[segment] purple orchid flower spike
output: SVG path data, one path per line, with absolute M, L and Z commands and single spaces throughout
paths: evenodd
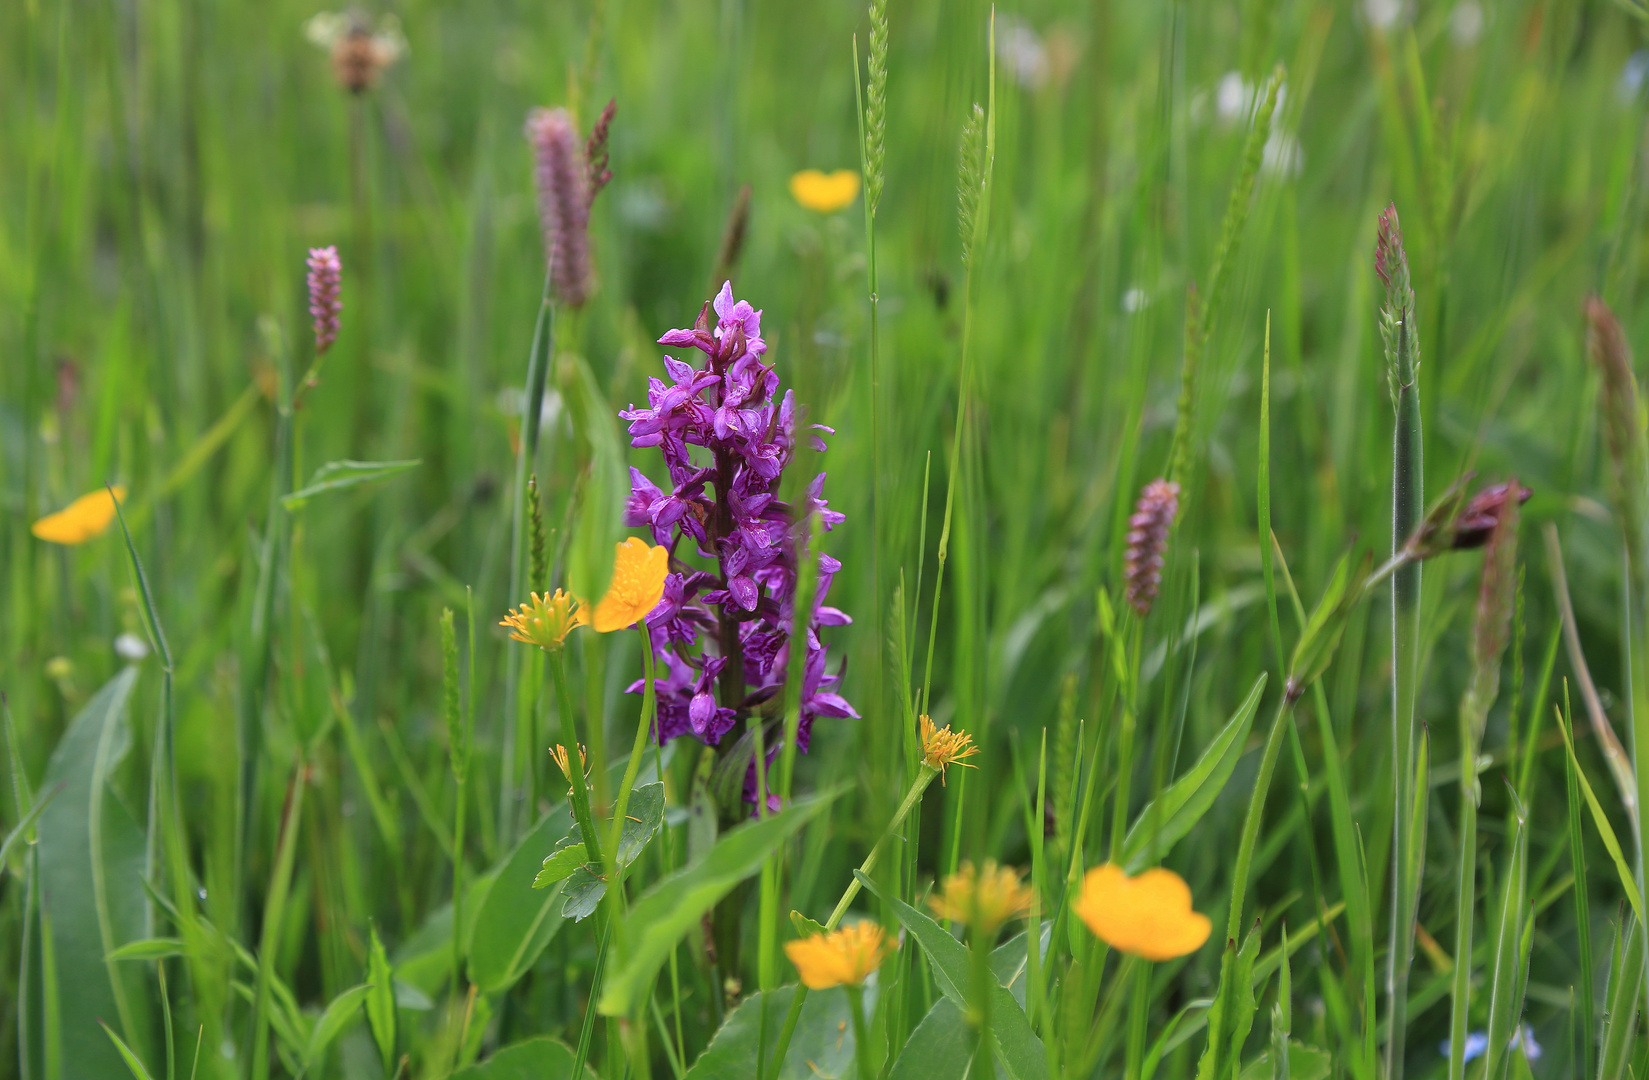
M 670 482 L 665 486 L 633 467 L 625 524 L 649 530 L 674 556 L 663 599 L 646 620 L 659 664 L 657 733 L 661 741 L 688 735 L 716 747 L 749 711 L 780 696 L 788 672 L 800 547 L 808 535 L 805 519 L 816 513 L 825 532 L 846 521 L 823 497 L 824 473 L 812 479 L 796 507 L 780 499 L 783 475 L 795 456 L 799 422 L 794 392 L 779 394 L 780 378 L 764 359 L 768 347 L 761 333 L 761 311 L 734 296 L 729 282 L 700 311 L 692 327 L 669 330 L 658 342 L 673 349 L 698 350 L 702 367 L 668 354 L 663 359 L 667 379 L 650 378 L 646 406 L 622 410 L 634 447 L 658 447 Z M 817 562 L 818 585 L 807 624 L 798 750 L 807 751 L 815 717 L 856 718 L 852 705 L 836 691 L 842 671 L 831 672 L 818 630 L 852 623 L 848 614 L 824 602 L 841 562 L 820 551 Z M 749 762 L 744 801 L 757 802 L 754 760 Z M 827 426 L 809 425 L 810 443 L 822 452 Z M 703 570 L 683 561 L 695 554 L 706 562 Z M 767 753 L 776 756 L 778 740 L 770 740 Z

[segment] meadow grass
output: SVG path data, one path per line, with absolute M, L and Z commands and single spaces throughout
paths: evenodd
M 589 0 L 559 5 L 397 3 L 330 20 L 291 0 L 153 0 L 117 5 L 21 0 L 0 11 L 0 693 L 9 784 L 0 784 L 0 1077 L 561 1077 L 1218 1080 L 1646 1075 L 1643 784 L 1649 761 L 1649 452 L 1633 355 L 1649 341 L 1643 270 L 1649 134 L 1649 11 L 1634 0 L 1221 0 L 1215 4 L 952 0 Z M 820 632 L 856 717 L 811 716 L 805 649 L 791 650 L 771 697 L 747 702 L 738 664 L 708 683 L 733 718 L 719 744 L 649 738 L 668 701 L 627 689 L 655 668 L 644 634 L 576 627 L 541 651 L 498 623 L 559 588 L 599 613 L 623 536 L 628 466 L 664 482 L 657 448 L 635 447 L 617 411 L 644 404 L 670 329 L 688 326 L 726 278 L 761 314 L 768 362 L 830 447 L 802 445 L 772 490 L 792 507 L 819 470 L 840 525 L 788 518 L 799 585 L 774 627 L 805 636 L 820 566 L 840 560 L 827 600 L 854 620 Z M 523 130 L 531 109 L 563 107 L 582 141 L 610 99 L 609 181 L 558 174 Z M 317 350 L 304 277 L 308 250 L 335 245 L 342 269 L 338 336 Z M 546 264 L 572 250 L 539 217 L 589 211 L 587 280 Z M 853 173 L 845 200 L 791 194 L 803 169 Z M 1534 494 L 1490 505 L 1472 496 L 1514 477 Z M 544 176 L 584 201 L 539 202 Z

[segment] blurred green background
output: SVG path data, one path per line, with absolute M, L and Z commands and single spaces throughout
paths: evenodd
M 763 310 L 770 357 L 832 438 L 826 495 L 850 517 L 825 545 L 846 564 L 832 597 L 857 620 L 832 638 L 862 720 L 820 723 L 802 782 L 857 782 L 811 837 L 789 904 L 819 917 L 884 823 L 900 791 L 897 693 L 873 677 L 894 609 L 877 610 L 870 567 L 924 598 L 909 638 L 925 643 L 958 382 L 963 293 L 956 219 L 957 137 L 969 106 L 986 98 L 988 6 L 980 0 L 892 0 L 886 190 L 877 217 L 884 404 L 880 523 L 872 527 L 863 208 L 822 215 L 795 204 L 786 183 L 801 168 L 857 168 L 852 46 L 867 30 L 857 3 L 760 0 L 396 3 L 366 13 L 406 46 L 370 91 L 346 93 L 304 27 L 318 9 L 284 0 L 12 0 L 0 15 L 0 680 L 18 734 L 14 766 L 39 785 L 69 720 L 125 663 L 114 642 L 143 628 L 118 529 L 75 549 L 34 540 L 29 523 L 108 480 L 128 486 L 130 519 L 175 656 L 178 764 L 188 842 L 208 912 L 231 871 L 237 711 L 273 470 L 275 384 L 308 366 L 304 249 L 336 243 L 344 265 L 344 330 L 301 414 L 300 478 L 330 459 L 422 459 L 410 474 L 315 505 L 297 521 L 308 563 L 276 662 L 249 872 L 267 874 L 294 748 L 347 700 L 408 841 L 385 851 L 337 733 L 318 759 L 279 970 L 306 1006 L 359 981 L 371 924 L 395 954 L 451 896 L 447 861 L 417 799 L 450 820 L 436 615 L 475 590 L 478 870 L 507 853 L 512 827 L 497 815 L 507 594 L 510 480 L 543 263 L 522 123 L 530 106 L 568 103 L 585 126 L 615 98 L 610 184 L 591 218 L 599 291 L 556 343 L 587 360 L 614 410 L 643 399 L 664 330 L 689 324 L 707 297 L 727 216 L 746 183 L 752 199 L 735 291 Z M 1100 709 L 1104 659 L 1094 595 L 1116 579 L 1125 516 L 1141 484 L 1164 471 L 1176 414 L 1187 290 L 1207 283 L 1257 84 L 1283 63 L 1285 88 L 1195 392 L 1194 464 L 1147 653 L 1191 615 L 1193 567 L 1203 615 L 1178 762 L 1191 763 L 1261 670 L 1282 684 L 1264 613 L 1255 491 L 1262 341 L 1270 323 L 1272 519 L 1280 550 L 1308 608 L 1342 549 L 1389 544 L 1390 415 L 1371 262 L 1377 213 L 1391 200 L 1401 209 L 1419 300 L 1427 490 L 1436 495 L 1464 469 L 1527 483 L 1520 723 L 1541 716 L 1530 886 L 1539 899 L 1527 1012 L 1548 1052 L 1535 1075 L 1569 1075 L 1574 914 L 1560 892 L 1568 870 L 1561 745 L 1532 686 L 1557 622 L 1541 526 L 1558 527 L 1588 661 L 1621 728 L 1620 564 L 1579 305 L 1599 291 L 1641 342 L 1649 57 L 1633 11 L 1598 0 L 1027 2 L 997 8 L 997 152 L 990 225 L 973 295 L 977 409 L 936 641 L 934 717 L 972 730 L 987 749 L 970 780 L 965 855 L 1028 862 L 1013 754 L 1033 779 L 1041 730 Z M 1325 688 L 1372 875 L 1382 881 L 1389 834 L 1389 620 L 1383 600 L 1361 608 Z M 1269 917 L 1304 923 L 1339 895 L 1320 786 L 1301 800 L 1285 760 L 1255 886 Z M 1422 719 L 1451 764 L 1477 561 L 1459 557 L 1427 569 Z M 1255 754 L 1172 863 L 1217 908 Z M 0 1074 L 13 1075 L 27 890 L 19 856 L 0 897 Z M 1452 939 L 1452 785 L 1439 773 L 1420 922 L 1439 942 Z M 154 657 L 139 660 L 128 754 L 113 790 L 142 822 L 160 675 Z M 581 1009 L 541 972 L 485 1038 L 573 1031 Z M 537 471 L 558 529 L 578 480 L 565 407 L 552 393 Z M 607 658 L 608 745 L 628 745 L 637 657 L 626 639 Z M 1300 970 L 1301 1030 L 1329 1048 L 1360 1036 Z M 1440 1075 L 1447 1006 L 1412 1014 L 1414 1075 Z M 1603 956 L 1620 891 L 1600 847 L 1593 857 L 1594 940 Z M 1158 987 L 1163 1007 L 1212 992 L 1214 946 Z M 1501 864 L 1500 760 L 1483 776 L 1485 865 Z M 939 868 L 943 800 L 928 800 L 922 871 Z M 1579 758 L 1626 836 L 1601 758 L 1584 737 Z M 1148 684 L 1144 739 L 1168 730 L 1172 695 Z M 542 963 L 588 967 L 589 943 L 563 936 Z M 1507 747 L 1509 689 L 1491 720 L 1488 753 Z M 1314 719 L 1299 728 L 1307 760 L 1325 752 Z M 25 811 L 8 788 L 0 797 L 8 828 Z M 1325 943 L 1313 956 L 1338 971 L 1347 953 Z

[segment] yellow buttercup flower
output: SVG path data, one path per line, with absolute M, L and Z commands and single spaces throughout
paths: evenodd
M 643 619 L 662 600 L 665 578 L 668 572 L 668 550 L 661 546 L 650 546 L 639 538 L 631 537 L 618 544 L 612 580 L 607 593 L 596 607 L 592 625 L 596 631 L 604 633 L 625 628 Z
M 943 784 L 946 767 L 953 764 L 971 768 L 976 767 L 961 760 L 979 753 L 979 748 L 972 744 L 971 734 L 955 731 L 948 727 L 938 728 L 928 715 L 924 714 L 919 717 L 923 763 L 929 768 L 939 772 Z
M 1004 923 L 1028 910 L 1033 896 L 1031 890 L 1022 885 L 1018 871 L 1010 867 L 999 867 L 994 860 L 987 859 L 978 870 L 971 862 L 964 862 L 958 872 L 947 877 L 940 893 L 929 897 L 929 904 L 941 918 L 964 923 L 990 936 Z
M 822 990 L 841 985 L 858 985 L 879 968 L 886 955 L 897 947 L 888 941 L 883 928 L 874 922 L 861 922 L 838 930 L 784 943 L 785 952 L 797 970 L 803 984 L 812 990 Z
M 1192 910 L 1191 890 L 1178 874 L 1163 868 L 1149 869 L 1130 879 L 1120 867 L 1108 863 L 1088 871 L 1073 910 L 1096 936 L 1118 950 L 1156 962 L 1184 956 L 1200 948 L 1210 935 L 1211 925 L 1208 917 Z
M 548 650 L 559 649 L 572 629 L 589 622 L 585 608 L 573 597 L 559 589 L 551 597 L 530 593 L 530 602 L 510 611 L 507 617 L 498 624 L 511 629 L 511 638 Z
M 77 545 L 101 535 L 116 517 L 116 501 L 125 502 L 126 488 L 116 484 L 111 498 L 110 489 L 102 489 L 83 495 L 58 512 L 43 517 L 33 523 L 31 530 L 34 536 L 45 541 L 65 545 Z
M 857 197 L 861 180 L 857 171 L 842 169 L 828 174 L 813 168 L 794 173 L 790 180 L 790 190 L 797 202 L 804 207 L 822 213 L 831 213 L 850 205 Z

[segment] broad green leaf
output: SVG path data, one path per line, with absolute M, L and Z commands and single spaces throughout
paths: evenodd
M 793 1037 L 775 1080 L 817 1080 L 821 1077 L 857 1078 L 849 1001 L 844 990 L 839 988 L 807 994 Z M 768 1054 L 772 1054 L 774 1037 L 790 1006 L 796 987 L 786 986 L 749 996 L 733 1011 L 686 1074 L 686 1080 L 751 1080 L 760 1032 L 761 1017 L 764 1006 L 768 1016 Z M 866 983 L 866 1011 L 874 1010 L 875 983 Z
M 971 1061 L 971 1038 L 962 1010 L 948 998 L 941 997 L 909 1037 L 892 1069 L 891 1080 L 964 1080 Z M 991 957 L 992 971 L 1019 1004 L 1024 1005 L 1029 933 L 1021 932 L 994 950 Z M 1053 924 L 1047 920 L 1042 927 L 1042 949 L 1045 954 L 1051 939 Z M 998 1072 L 1007 1072 L 1007 1067 L 998 1058 Z
M 894 1063 L 890 1074 L 890 1080 L 966 1080 L 972 1060 L 973 1038 L 962 1009 L 948 997 L 941 997 L 912 1032 Z M 1007 1068 L 998 1055 L 996 1062 L 998 1073 L 1007 1073 Z
M 544 817 L 518 844 L 505 861 L 477 914 L 469 956 L 469 975 L 483 992 L 497 992 L 513 984 L 529 969 L 562 926 L 562 893 L 559 887 L 535 890 L 533 885 L 544 856 L 571 824 L 571 814 L 565 801 Z
M 153 938 L 130 942 L 109 953 L 109 960 L 128 961 L 152 961 L 185 955 L 185 945 L 179 938 Z
M 451 935 L 453 931 L 453 909 L 449 902 L 432 911 L 417 930 L 400 944 L 390 958 L 398 979 L 428 994 L 436 993 L 448 986 L 452 970 Z M 466 881 L 467 892 L 464 907 L 464 954 L 469 955 L 476 931 L 477 915 L 489 897 L 492 885 L 503 864 L 496 866 Z
M 48 1049 L 42 1041 L 52 1033 L 31 1034 L 26 1047 L 59 1057 L 62 1077 L 114 1077 L 127 1070 L 119 1051 L 99 1029 L 100 1020 L 127 1033 L 150 1031 L 151 975 L 142 966 L 122 964 L 109 957 L 122 945 L 145 938 L 144 918 L 148 902 L 142 887 L 145 835 L 121 801 L 102 782 L 126 756 L 131 742 L 124 711 L 137 678 L 137 669 L 129 666 L 103 686 L 70 722 L 52 755 L 39 790 L 58 793 L 36 819 L 38 841 L 32 856 L 38 887 L 38 930 L 41 938 L 48 934 L 55 976 L 58 1048 Z M 42 942 L 28 941 L 27 1016 L 45 1020 L 46 974 Z M 44 1062 L 30 1054 L 28 1075 L 44 1077 Z M 127 1030 L 122 1013 L 132 1017 L 135 1027 Z M 140 1056 L 148 1057 L 142 1045 L 133 1045 Z
M 543 889 L 566 878 L 587 861 L 588 855 L 585 845 L 580 841 L 575 841 L 572 833 L 557 842 L 556 848 L 543 861 L 541 869 L 532 882 L 532 889 Z
M 368 972 L 369 988 L 365 1004 L 370 1029 L 380 1053 L 386 1075 L 391 1074 L 396 1045 L 396 1006 L 393 973 L 375 927 L 371 931 Z
M 483 992 L 495 992 L 514 984 L 536 961 L 563 924 L 563 887 L 532 888 L 546 854 L 575 826 L 568 805 L 564 800 L 543 817 L 503 861 L 482 903 L 469 908 L 475 912 L 469 956 L 469 976 Z M 667 747 L 660 763 L 656 750 L 648 749 L 637 777 L 651 777 L 668 768 L 674 747 Z M 621 782 L 626 761 L 620 760 L 610 764 L 608 775 L 614 789 Z
M 922 947 L 937 985 L 944 995 L 964 1010 L 967 1006 L 967 989 L 971 984 L 971 959 L 968 949 L 927 915 L 893 897 L 886 897 L 898 919 Z M 1037 1080 L 1048 1075 L 1044 1047 L 1032 1030 L 1023 1010 L 1008 989 L 999 986 L 994 988 L 991 1003 L 991 1031 L 1005 1074 L 1013 1080 Z
M 505 1047 L 483 1062 L 451 1073 L 450 1080 L 571 1080 L 574 1076 L 575 1054 L 565 1043 L 551 1037 L 536 1037 Z M 595 1074 L 586 1067 L 583 1076 L 593 1078 Z
M 625 1015 L 648 994 L 653 977 L 676 943 L 709 909 L 737 884 L 755 872 L 768 855 L 826 807 L 840 793 L 839 789 L 799 800 L 774 815 L 737 826 L 720 837 L 710 852 L 701 860 L 660 880 L 633 905 L 623 929 L 626 936 L 623 965 L 609 978 L 600 1001 L 600 1011 L 607 1015 Z
M 344 1027 L 357 1017 L 368 994 L 373 988 L 371 983 L 363 983 L 340 992 L 328 1005 L 324 1012 L 314 1025 L 304 1056 L 305 1068 L 312 1067 L 322 1056 Z
M 1256 680 L 1247 696 L 1228 722 L 1214 738 L 1195 765 L 1161 795 L 1142 809 L 1124 840 L 1121 862 L 1129 875 L 1137 874 L 1165 856 L 1176 842 L 1186 835 L 1209 809 L 1224 787 L 1242 754 L 1245 741 L 1262 696 L 1267 678 L 1263 672 Z
M 1292 1080 L 1325 1080 L 1331 1074 L 1332 1056 L 1328 1051 L 1290 1040 L 1286 1057 L 1286 1075 Z M 1244 1067 L 1239 1075 L 1239 1080 L 1267 1080 L 1277 1074 L 1271 1061 L 1272 1051 L 1267 1051 Z
M 316 470 L 307 486 L 282 497 L 281 502 L 287 510 L 298 510 L 310 499 L 321 494 L 379 481 L 421 465 L 421 458 L 374 462 L 341 460 L 325 463 Z

